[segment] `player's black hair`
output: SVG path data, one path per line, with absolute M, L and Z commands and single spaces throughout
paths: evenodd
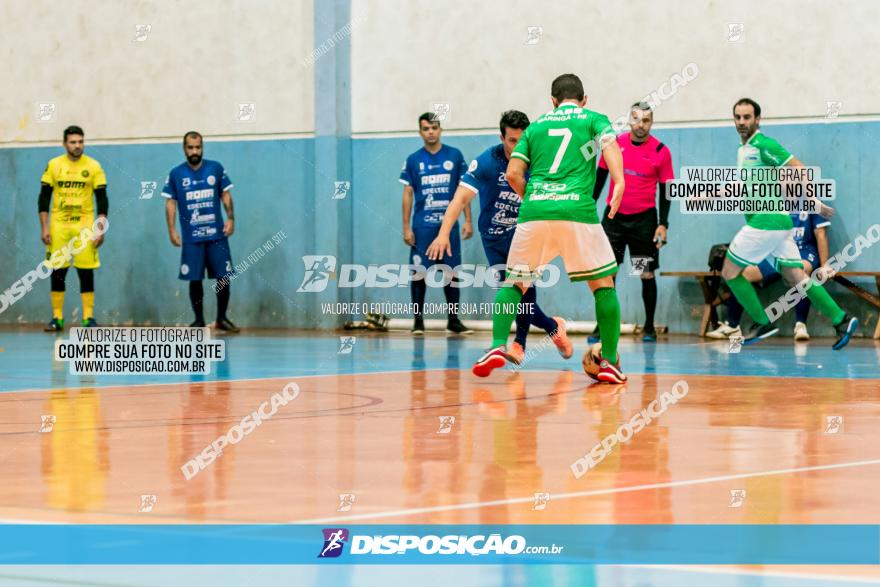
M 500 121 L 500 130 L 502 136 L 506 136 L 506 129 L 509 128 L 524 130 L 529 126 L 530 122 L 526 114 L 517 110 L 509 110 L 504 112 L 503 111 Z
M 652 105 L 647 102 L 643 101 L 639 101 L 632 104 L 631 106 L 631 110 L 639 110 L 653 112 Z
M 64 129 L 63 134 L 63 139 L 65 143 L 70 135 L 79 135 L 84 137 L 84 132 L 81 127 L 75 125 L 71 125 Z
M 761 116 L 761 108 L 759 104 L 750 98 L 744 97 L 739 100 L 734 104 L 733 109 L 735 111 L 736 106 L 743 105 L 751 105 L 753 108 L 755 117 L 757 118 Z
M 437 118 L 437 114 L 433 112 L 425 112 L 420 115 L 418 121 L 419 127 L 421 127 L 421 122 L 423 121 L 427 122 L 431 124 L 435 123 L 439 125 L 441 121 Z
M 584 98 L 584 87 L 579 77 L 574 74 L 562 74 L 555 79 L 551 86 L 551 96 L 560 102 L 569 99 L 574 99 L 579 101 Z
M 193 138 L 197 137 L 203 144 L 203 138 L 201 134 L 199 132 L 195 131 L 189 131 L 184 135 L 183 140 L 183 145 L 185 148 L 186 144 L 186 140 L 189 138 Z

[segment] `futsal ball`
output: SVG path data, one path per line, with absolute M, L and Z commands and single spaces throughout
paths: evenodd
M 582 360 L 582 365 L 585 373 L 593 379 L 599 381 L 598 377 L 597 377 L 600 370 L 600 364 L 602 360 L 601 354 L 602 342 L 597 342 L 588 349 L 584 354 Z M 616 365 L 619 369 L 620 360 L 619 353 L 618 353 Z

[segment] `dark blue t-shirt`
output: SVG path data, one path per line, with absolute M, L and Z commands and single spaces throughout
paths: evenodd
M 793 237 L 799 249 L 810 248 L 817 248 L 817 243 L 815 233 L 816 228 L 826 227 L 830 225 L 830 221 L 817 214 L 804 213 L 790 214 L 793 224 Z
M 171 170 L 162 192 L 163 197 L 176 200 L 183 242 L 203 242 L 223 238 L 223 217 L 221 211 L 221 196 L 224 191 L 231 189 L 233 185 L 219 162 L 208 160 L 202 160 L 201 166 L 195 171 L 186 162 Z
M 466 165 L 462 154 L 458 149 L 443 144 L 439 151 L 432 155 L 424 147 L 410 155 L 404 162 L 400 177 L 400 182 L 413 188 L 414 194 L 414 209 L 412 223 L 412 230 L 428 228 L 439 229 L 445 212 L 466 169 Z
M 493 240 L 511 238 L 515 229 L 522 199 L 510 186 L 506 178 L 506 171 L 509 161 L 505 155 L 503 145 L 499 144 L 486 150 L 471 162 L 467 172 L 461 180 L 461 184 L 479 194 L 480 210 L 478 222 L 478 230 L 483 239 Z

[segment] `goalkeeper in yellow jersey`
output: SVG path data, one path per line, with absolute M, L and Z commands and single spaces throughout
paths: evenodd
M 63 311 L 66 275 L 71 264 L 76 268 L 80 283 L 83 311 L 83 326 L 90 327 L 97 326 L 94 316 L 94 270 L 101 266 L 97 250 L 102 245 L 107 225 L 108 204 L 105 173 L 97 161 L 84 154 L 84 132 L 79 126 L 69 126 L 63 132 L 63 143 L 66 153 L 50 160 L 42 176 L 39 200 L 39 212 L 42 242 L 47 246 L 46 262 L 51 268 L 51 301 L 53 316 L 45 330 L 51 332 L 62 331 L 64 324 Z

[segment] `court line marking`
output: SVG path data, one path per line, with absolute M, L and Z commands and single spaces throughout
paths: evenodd
M 322 377 L 335 377 L 365 375 L 378 375 L 404 373 L 421 372 L 446 371 L 446 366 L 427 369 L 411 370 L 393 370 L 369 372 L 347 373 L 335 373 L 281 376 L 235 379 L 209 379 L 197 381 L 183 381 L 148 383 L 118 383 L 101 386 L 89 385 L 78 381 L 79 385 L 72 387 L 29 388 L 4 391 L 0 389 L 0 403 L 4 394 L 8 394 L 80 390 L 84 388 L 96 390 L 103 389 L 130 388 L 134 387 L 171 386 L 224 383 L 235 382 L 257 382 L 277 380 L 287 380 Z
M 551 501 L 603 495 L 608 495 L 648 490 L 692 486 L 759 477 L 774 476 L 814 471 L 830 470 L 865 466 L 880 465 L 880 459 L 785 469 L 779 469 L 757 472 L 717 476 L 686 480 L 603 489 L 551 494 Z M 402 516 L 499 506 L 521 503 L 534 503 L 534 495 L 527 497 L 437 506 L 333 517 L 308 519 L 288 522 L 292 524 L 318 524 L 379 518 L 401 517 Z
M 7 525 L 25 524 L 30 525 L 66 525 L 69 523 L 67 522 L 37 521 L 37 520 L 28 519 L 0 518 L 0 524 Z
M 0 578 L 7 579 L 13 579 L 19 582 L 30 582 L 34 583 L 38 582 L 44 585 L 66 585 L 88 587 L 137 587 L 137 584 L 127 583 L 109 583 L 102 580 L 98 583 L 92 579 L 66 579 L 62 577 L 52 576 L 42 576 L 23 574 L 25 575 L 9 575 L 4 573 L 0 573 Z M 31 567 L 37 565 L 27 565 Z M 23 569 L 22 572 L 27 572 Z M 99 569 L 103 571 L 106 569 Z
M 706 568 L 697 566 L 677 565 L 626 565 L 629 567 L 663 571 L 700 573 L 744 576 L 768 577 L 790 579 L 803 579 L 819 581 L 876 584 L 880 583 L 880 578 L 873 578 L 862 575 L 846 576 L 827 575 L 822 573 L 789 572 L 772 570 L 768 571 L 762 571 L 749 569 L 723 568 Z
M 347 373 L 333 373 L 246 378 L 208 379 L 197 381 L 184 381 L 141 383 L 117 383 L 105 385 L 91 385 L 80 382 L 76 387 L 58 387 L 32 388 L 5 390 L 0 389 L 0 404 L 5 394 L 30 393 L 60 391 L 75 391 L 85 388 L 94 390 L 123 389 L 138 387 L 152 387 L 245 382 L 261 382 L 277 380 L 289 380 L 310 378 L 355 376 L 447 371 L 449 367 L 436 367 L 434 368 L 378 371 Z M 729 377 L 732 375 L 726 374 L 686 373 L 630 373 L 629 376 L 658 377 Z M 840 380 L 845 378 L 839 377 L 820 377 L 781 375 L 737 375 L 742 378 L 760 378 L 789 379 L 793 378 L 811 380 Z M 541 373 L 559 374 L 563 370 L 541 369 L 524 372 L 532 374 Z M 858 382 L 878 381 L 874 378 L 856 378 L 847 380 Z M 462 372 L 470 372 L 470 367 L 453 369 Z M 583 379 L 588 386 L 596 383 Z M 576 374 L 581 371 L 573 367 L 571 371 Z

